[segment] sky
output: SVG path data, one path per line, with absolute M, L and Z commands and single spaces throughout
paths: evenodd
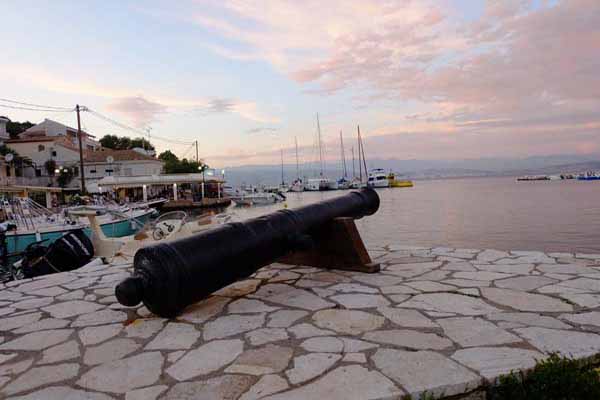
M 340 159 L 340 131 L 344 139 L 347 156 L 356 145 L 357 125 L 362 130 L 367 158 L 424 159 L 452 159 L 531 156 L 559 154 L 600 154 L 600 0 L 318 0 L 290 1 L 258 0 L 98 1 L 94 2 L 3 0 L 0 9 L 0 99 L 60 107 L 73 107 L 76 103 L 144 133 L 148 130 L 159 151 L 169 149 L 182 157 L 195 157 L 195 148 L 187 143 L 198 140 L 200 157 L 213 167 L 280 163 L 281 150 L 286 164 L 295 162 L 294 141 L 297 137 L 301 162 L 314 161 L 318 114 L 326 160 Z M 39 122 L 47 117 L 76 127 L 76 114 L 0 107 L 0 114 L 13 120 Z M 99 137 L 105 134 L 139 136 L 135 132 L 121 128 L 87 111 L 81 114 L 84 129 Z M 0 105 L 17 105 L 0 100 Z

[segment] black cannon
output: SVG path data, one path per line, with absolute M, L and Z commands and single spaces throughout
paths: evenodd
M 120 303 L 127 306 L 133 306 L 143 302 L 150 311 L 164 317 L 174 317 L 187 306 L 207 297 L 212 293 L 238 280 L 248 277 L 262 267 L 298 252 L 309 252 L 321 242 L 329 242 L 328 246 L 337 246 L 329 233 L 320 236 L 316 233 L 338 219 L 349 221 L 356 231 L 352 220 L 374 214 L 379 208 L 379 197 L 373 189 L 365 188 L 345 195 L 295 209 L 284 209 L 267 215 L 241 222 L 228 223 L 213 229 L 179 240 L 139 249 L 134 258 L 134 271 L 132 276 L 125 279 L 116 287 L 115 294 Z M 362 261 L 371 262 L 357 231 L 353 239 L 347 241 L 351 247 L 362 247 Z

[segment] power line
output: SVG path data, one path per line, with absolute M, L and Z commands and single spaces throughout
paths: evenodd
M 55 109 L 51 109 L 33 108 L 24 107 L 16 106 L 12 106 L 8 105 L 0 104 L 0 108 L 1 107 L 12 109 L 22 110 L 33 111 L 54 112 L 72 112 L 75 110 L 71 109 L 59 110 Z
M 50 106 L 46 105 L 42 105 L 31 103 L 21 102 L 13 100 L 8 99 L 0 98 L 0 101 L 16 104 L 33 107 L 48 109 L 60 110 L 65 111 L 74 111 L 74 108 L 64 107 Z
M 142 135 L 142 137 L 149 136 L 147 132 L 140 129 L 134 128 L 123 123 L 113 119 L 98 112 L 86 107 L 87 108 L 83 108 L 83 111 L 88 111 L 93 115 L 107 122 L 117 126 L 125 130 L 128 130 L 137 134 Z M 188 145 L 194 144 L 194 142 L 191 142 L 173 139 L 164 138 L 156 135 L 151 135 L 151 139 L 156 139 L 173 144 Z

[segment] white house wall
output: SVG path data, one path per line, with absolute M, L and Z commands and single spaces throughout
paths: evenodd
M 21 155 L 30 158 L 38 167 L 42 168 L 44 174 L 44 163 L 48 160 L 52 159 L 56 162 L 58 166 L 62 166 L 71 165 L 79 162 L 79 152 L 60 146 L 54 144 L 54 142 L 23 142 L 21 143 L 8 143 L 7 145 Z M 43 146 L 43 150 L 40 151 L 40 146 Z M 51 154 L 54 151 L 56 155 Z

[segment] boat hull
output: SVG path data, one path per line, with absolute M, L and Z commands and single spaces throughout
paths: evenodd
M 408 180 L 390 180 L 389 185 L 390 187 L 397 188 L 408 187 L 412 187 L 414 186 L 412 181 Z
M 44 244 L 49 245 L 67 232 L 83 228 L 85 234 L 91 238 L 91 231 L 89 226 L 78 225 L 67 225 L 60 229 L 56 229 L 44 231 L 38 233 L 32 232 L 21 233 L 17 232 L 11 232 L 6 235 L 7 247 L 8 253 L 19 253 L 24 251 L 27 246 L 40 240 L 45 241 Z M 120 219 L 122 220 L 112 221 L 101 225 L 102 230 L 107 237 L 120 237 L 132 235 L 137 232 L 139 228 L 132 223 L 131 219 Z M 147 212 L 135 217 L 135 220 L 142 224 L 148 222 L 154 211 L 150 210 Z

